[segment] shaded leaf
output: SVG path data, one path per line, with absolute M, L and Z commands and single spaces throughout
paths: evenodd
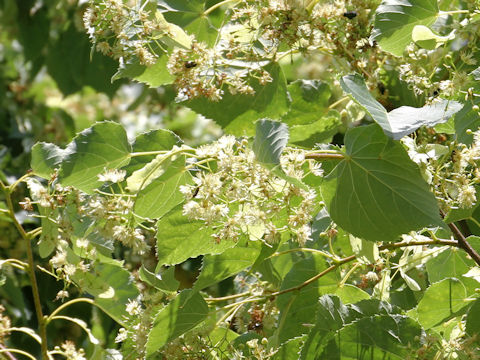
M 457 141 L 458 141 L 467 145 L 471 145 L 473 141 L 473 136 L 472 132 L 477 131 L 480 126 L 480 115 L 478 111 L 473 110 L 473 106 L 480 104 L 480 99 L 476 98 L 473 102 L 466 102 L 462 109 L 455 115 L 455 129 Z
M 182 104 L 202 115 L 213 120 L 227 132 L 238 136 L 253 135 L 255 127 L 254 122 L 258 119 L 263 117 L 278 118 L 282 115 L 287 112 L 289 104 L 286 81 L 282 71 L 278 64 L 273 64 L 265 67 L 265 70 L 269 72 L 274 81 L 262 86 L 255 80 L 251 85 L 255 91 L 255 95 L 232 95 L 226 88 L 222 99 L 217 102 L 213 102 L 205 98 L 200 98 L 191 100 Z
M 435 198 L 424 181 L 416 164 L 411 161 L 402 145 L 386 137 L 377 124 L 350 129 L 345 136 L 346 156 L 337 166 L 327 179 L 336 182 L 336 188 L 332 199 L 329 203 L 329 213 L 332 218 L 339 226 L 358 237 L 373 241 L 393 241 L 401 234 L 427 226 L 434 225 L 442 225 Z
M 280 315 L 276 335 L 276 343 L 280 344 L 289 339 L 307 333 L 314 319 L 312 315 L 314 314 L 318 305 L 318 300 L 321 295 L 336 291 L 338 279 L 335 273 L 331 272 L 312 283 L 296 291 L 288 292 L 277 297 L 277 305 L 280 311 Z M 280 290 L 288 289 L 299 285 L 327 268 L 324 257 L 317 256 L 305 259 L 295 263 L 283 280 Z
M 256 132 L 253 144 L 253 150 L 258 161 L 266 165 L 272 166 L 276 166 L 280 164 L 280 156 L 288 142 L 288 127 L 283 123 L 267 119 L 263 119 L 256 122 Z
M 293 82 L 288 85 L 288 91 L 292 100 L 289 111 L 282 117 L 282 122 L 284 122 L 290 127 L 296 125 L 305 125 L 314 123 L 328 112 L 328 101 L 331 96 L 331 92 L 329 86 L 325 83 L 318 80 L 304 80 L 300 79 Z

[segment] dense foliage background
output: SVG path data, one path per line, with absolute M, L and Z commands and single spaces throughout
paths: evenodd
M 476 1 L 398 0 L 261 0 L 90 0 L 0 0 L 0 359 L 480 359 L 480 285 L 480 212 L 478 202 L 480 145 L 479 66 L 480 3 Z

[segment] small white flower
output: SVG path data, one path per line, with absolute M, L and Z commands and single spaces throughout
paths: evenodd
M 124 179 L 126 175 L 126 170 L 108 169 L 110 170 L 106 170 L 103 174 L 98 175 L 98 180 L 102 182 L 107 182 L 118 183 L 124 180 Z
M 139 302 L 135 300 L 129 300 L 126 306 L 126 310 L 128 314 L 132 316 L 137 315 L 138 315 L 143 311 Z
M 118 333 L 115 339 L 115 343 L 117 343 L 125 341 L 128 337 L 128 330 L 124 328 L 120 328 Z

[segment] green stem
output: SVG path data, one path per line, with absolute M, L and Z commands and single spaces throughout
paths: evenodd
M 10 348 L 1 348 L 0 350 L 0 354 L 3 353 L 7 354 L 14 353 L 20 354 L 30 359 L 36 360 L 34 356 L 29 353 L 18 349 Z M 17 359 L 15 358 L 9 357 L 11 358 L 9 359 Z
M 330 105 L 329 105 L 328 109 L 332 109 L 336 107 L 338 105 L 346 100 L 348 100 L 351 98 L 348 96 L 346 96 L 338 100 Z
M 85 302 L 93 305 L 94 303 L 95 302 L 91 299 L 87 298 L 78 298 L 69 301 L 61 305 L 52 312 L 46 319 L 46 324 L 47 324 L 61 311 L 67 307 L 75 303 Z
M 379 250 L 390 249 L 412 246 L 431 245 L 445 246 L 445 245 L 457 247 L 460 245 L 456 241 L 450 240 L 445 240 L 439 239 L 437 240 L 414 241 L 408 242 L 401 242 L 388 244 L 384 244 L 379 246 Z
M 305 159 L 312 159 L 320 161 L 327 160 L 341 160 L 345 158 L 345 155 L 340 153 L 327 153 L 323 152 L 321 153 L 313 153 L 307 154 L 305 155 Z
M 152 151 L 140 152 L 136 152 L 130 153 L 130 156 L 131 158 L 140 156 L 144 156 L 159 155 L 168 153 L 170 151 L 163 150 L 159 150 L 161 151 Z
M 453 10 L 451 11 L 439 11 L 439 16 L 444 15 L 462 14 L 467 14 L 471 12 L 468 10 Z
M 16 186 L 17 182 L 12 185 L 12 187 L 6 185 L 0 181 L 0 189 L 4 192 L 8 209 L 9 209 L 10 214 L 9 214 L 15 226 L 20 234 L 26 245 L 28 263 L 27 272 L 29 276 L 32 288 L 32 292 L 38 325 L 39 334 L 42 340 L 41 347 L 42 358 L 45 360 L 49 359 L 48 354 L 48 350 L 46 328 L 45 320 L 43 315 L 38 285 L 35 273 L 35 266 L 30 236 L 26 232 L 22 226 L 15 217 L 14 208 L 11 196 L 12 189 Z
M 248 292 L 241 293 L 223 297 L 213 298 L 205 298 L 205 301 L 212 302 L 224 301 L 234 299 L 248 295 L 250 295 L 250 291 L 246 291 Z
M 319 254 L 330 259 L 335 260 L 333 255 L 332 257 L 332 255 L 320 250 L 308 248 L 294 248 L 296 249 L 291 249 L 279 252 L 277 252 L 268 257 L 270 258 L 286 254 L 293 252 L 310 252 Z
M 224 0 L 212 6 L 203 12 L 203 16 L 207 16 L 212 12 L 218 8 L 226 4 L 233 2 L 237 2 L 240 0 Z
M 352 261 L 356 259 L 356 255 L 352 255 L 350 256 L 340 260 L 335 264 L 309 279 L 302 283 L 296 286 L 269 294 L 262 295 L 262 296 L 269 297 L 274 297 L 290 292 L 299 290 L 312 283 L 334 270 L 338 267 L 348 262 Z

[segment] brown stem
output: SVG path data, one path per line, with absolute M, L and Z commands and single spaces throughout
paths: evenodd
M 14 208 L 11 196 L 12 188 L 4 184 L 0 180 L 0 189 L 4 192 L 9 214 L 16 228 L 20 234 L 26 245 L 26 249 L 28 262 L 28 266 L 26 269 L 30 279 L 35 308 L 38 324 L 39 333 L 42 341 L 41 344 L 42 359 L 48 359 L 48 351 L 46 327 L 45 321 L 42 310 L 38 285 L 35 273 L 35 266 L 31 241 L 31 237 L 26 232 L 22 226 L 15 217 Z
M 458 245 L 456 246 L 467 252 L 474 261 L 480 266 L 480 256 L 471 246 L 466 240 L 465 236 L 463 234 L 457 226 L 452 222 L 447 224 L 454 236 L 457 241 Z M 443 219 L 445 217 L 445 213 L 441 210 L 440 209 L 440 214 Z
M 448 225 L 458 242 L 458 247 L 459 247 L 466 251 L 475 262 L 480 266 L 480 256 L 472 247 L 466 240 L 466 239 L 463 234 L 459 229 L 454 223 L 449 223 Z

